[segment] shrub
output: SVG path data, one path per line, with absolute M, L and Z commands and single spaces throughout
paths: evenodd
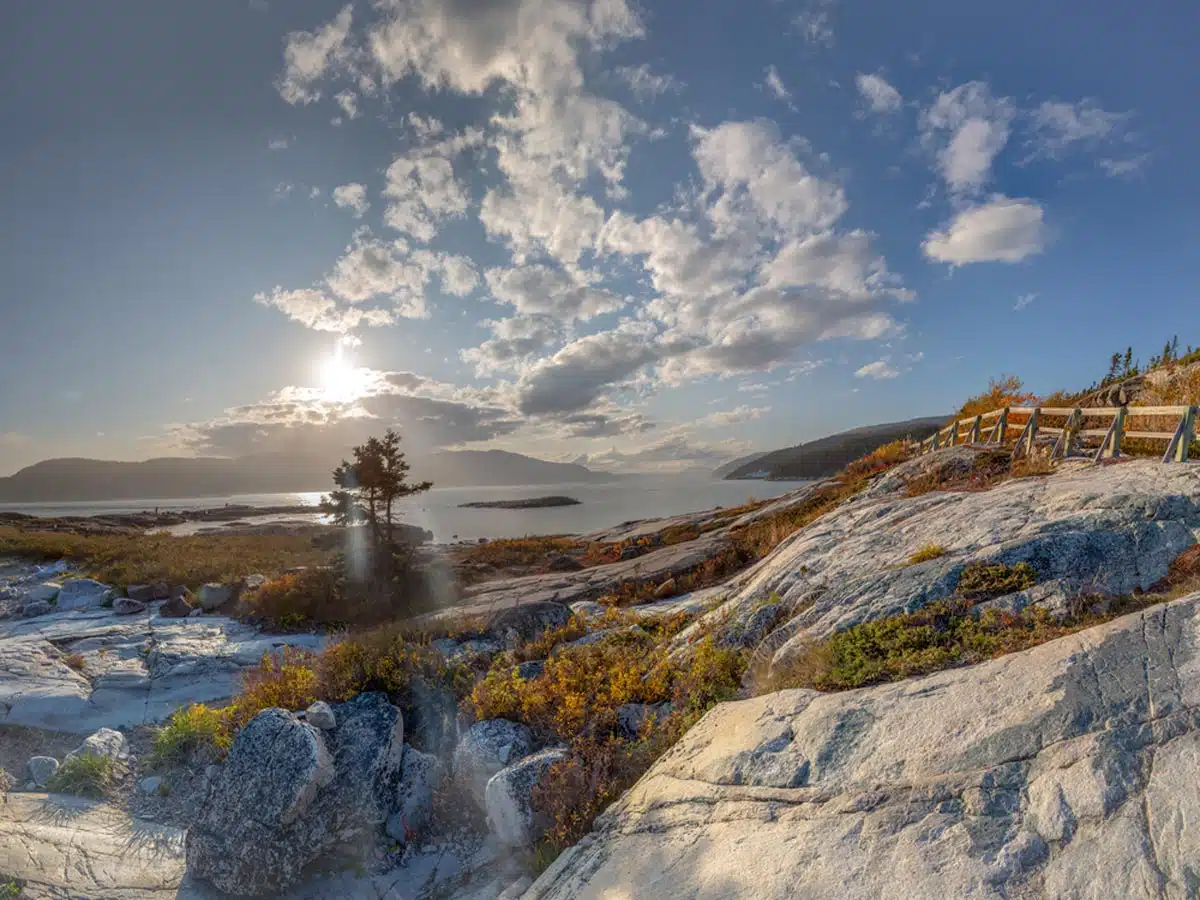
M 1001 596 L 1030 588 L 1036 581 L 1036 572 L 1028 562 L 1020 562 L 1015 565 L 976 563 L 967 566 L 960 575 L 956 590 L 963 597 L 978 600 Z
M 964 471 L 960 468 L 933 468 L 906 480 L 906 494 L 911 497 L 920 496 L 935 490 L 948 491 L 985 491 L 1008 478 L 1011 472 L 1012 462 L 1010 451 L 1001 449 L 990 449 L 977 452 L 971 460 L 970 466 Z
M 230 726 L 230 715 L 224 711 L 211 708 L 203 704 L 192 704 L 187 707 L 176 710 L 155 736 L 150 764 L 153 769 L 163 769 L 187 763 L 195 756 L 199 755 L 207 759 L 217 759 L 227 751 L 231 743 Z
M 946 548 L 937 544 L 931 543 L 923 546 L 910 555 L 908 562 L 909 565 L 914 565 L 939 558 L 947 554 Z
M 22 883 L 15 880 L 7 880 L 0 883 L 0 900 L 19 900 L 22 889 Z
M 1023 383 L 1020 378 L 1014 375 L 1004 375 L 997 379 L 991 379 L 987 390 L 968 399 L 953 418 L 959 420 L 988 413 L 1001 408 L 1025 405 L 1035 399 L 1035 395 L 1025 391 Z
M 346 636 L 325 648 L 314 662 L 317 689 L 321 699 L 339 703 L 365 691 L 382 691 L 401 704 L 412 678 L 419 677 L 445 684 L 460 698 L 468 694 L 473 677 L 469 669 L 456 663 L 449 663 L 436 651 L 408 640 L 400 628 L 388 626 Z
M 251 591 L 247 591 L 240 600 L 242 615 L 268 622 L 274 627 L 285 630 L 322 625 L 343 625 L 347 614 L 346 604 L 339 591 L 336 577 L 331 571 L 323 569 L 309 569 L 300 572 L 282 575 Z
M 80 653 L 74 653 L 64 657 L 64 663 L 70 668 L 76 671 L 82 671 L 85 666 L 85 657 Z
M 897 440 L 881 446 L 870 453 L 848 464 L 842 472 L 842 477 L 854 479 L 872 476 L 913 458 L 916 452 L 916 445 L 906 440 Z
M 1012 462 L 1010 472 L 1011 478 L 1021 478 L 1047 476 L 1054 473 L 1054 464 L 1048 453 L 1040 452 L 1036 452 L 1026 455 Z
M 584 549 L 582 542 L 569 536 L 532 536 L 520 538 L 491 540 L 487 542 L 454 551 L 453 556 L 463 562 L 488 565 L 498 568 L 545 565 L 552 557 Z
M 103 799 L 112 787 L 115 779 L 115 763 L 110 757 L 90 752 L 85 752 L 65 760 L 48 780 L 46 786 L 48 791 L 87 797 L 95 799 Z
M 319 698 L 317 694 L 317 677 L 314 667 L 315 654 L 286 646 L 279 655 L 264 654 L 259 664 L 243 672 L 241 689 L 226 711 L 227 728 L 236 732 L 263 710 L 274 707 L 293 711 L 305 709 Z

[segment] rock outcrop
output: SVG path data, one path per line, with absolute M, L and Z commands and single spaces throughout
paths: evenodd
M 1200 876 L 1200 834 L 1189 824 L 1200 820 L 1200 795 L 1190 788 L 1200 776 L 1200 593 L 997 660 L 888 685 L 835 694 L 790 690 L 716 707 L 599 820 L 592 838 L 567 852 L 537 881 L 524 900 L 591 900 L 616 896 L 782 898 L 905 900 L 916 897 L 1043 898 L 1181 898 L 1194 896 Z
M 535 789 L 542 783 L 554 764 L 568 758 L 569 751 L 559 748 L 551 748 L 526 757 L 496 773 L 487 783 L 485 795 L 488 824 L 492 832 L 501 843 L 512 848 L 530 849 L 543 835 L 551 823 L 534 808 L 533 797 Z
M 491 719 L 474 723 L 462 736 L 453 756 L 453 774 L 455 779 L 477 803 L 481 809 L 485 808 L 485 793 L 488 781 L 499 771 L 533 752 L 535 748 L 532 732 L 524 725 L 503 719 Z
M 724 587 L 725 602 L 706 616 L 705 623 L 721 621 L 720 632 L 754 632 L 764 602 L 779 602 L 779 623 L 761 649 L 781 664 L 808 639 L 821 637 L 864 621 L 898 614 L 953 595 L 963 569 L 972 562 L 1029 563 L 1037 573 L 1037 582 L 1029 589 L 990 601 L 1013 610 L 1036 604 L 1060 613 L 1079 594 L 1125 595 L 1148 588 L 1166 574 L 1171 563 L 1200 538 L 1200 470 L 1190 465 L 1166 465 L 1150 460 L 1127 460 L 1104 466 L 1071 463 L 1052 477 L 1013 479 L 986 491 L 937 491 L 908 497 L 907 482 L 932 466 L 969 465 L 979 451 L 963 446 L 920 457 L 887 473 L 861 495 L 788 538 L 757 565 L 730 580 Z M 909 557 L 931 543 L 944 549 L 943 556 L 913 565 Z
M 187 836 L 188 872 L 234 895 L 264 896 L 295 885 L 306 868 L 332 854 L 347 860 L 368 856 L 398 802 L 404 755 L 402 714 L 380 694 L 361 694 L 336 708 L 337 729 L 324 733 L 281 709 L 268 709 L 258 715 L 238 734 L 202 814 Z
M 207 616 L 197 619 L 168 619 L 156 614 L 153 607 L 143 612 L 117 616 L 112 609 L 97 608 L 45 614 L 36 618 L 0 620 L 0 724 L 27 726 L 87 735 L 101 727 L 115 728 L 160 722 L 181 706 L 194 702 L 220 704 L 234 695 L 240 673 L 260 661 L 264 653 L 275 652 L 288 645 L 317 650 L 325 641 L 320 635 L 271 635 L 224 616 Z M 69 667 L 64 659 L 77 654 L 83 659 L 82 672 Z

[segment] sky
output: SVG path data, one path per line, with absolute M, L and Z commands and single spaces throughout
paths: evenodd
M 1200 67 L 1194 63 L 1200 7 L 1171 0 L 983 4 L 878 0 L 380 0 L 370 3 L 264 0 L 69 2 L 8 4 L 0 18 L 0 475 L 47 457 L 234 456 L 275 453 L 335 458 L 368 435 L 397 426 L 409 451 L 499 448 L 616 471 L 709 469 L 732 456 L 789 445 L 860 425 L 949 413 L 993 376 L 1015 372 L 1037 393 L 1088 385 L 1126 345 L 1147 360 L 1173 335 L 1197 344 Z

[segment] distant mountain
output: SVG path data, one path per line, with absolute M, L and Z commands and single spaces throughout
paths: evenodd
M 848 463 L 889 442 L 906 437 L 920 440 L 932 434 L 945 423 L 948 415 L 856 428 L 807 443 L 785 448 L 761 455 L 728 473 L 725 479 L 741 479 L 764 476 L 772 480 L 782 480 L 825 477 L 836 473 Z
M 761 451 L 756 453 L 751 454 L 734 459 L 727 462 L 713 470 L 711 474 L 716 478 L 721 479 L 725 478 L 731 473 L 738 469 L 747 466 L 752 462 L 766 455 L 767 451 Z
M 127 499 L 167 499 L 259 493 L 325 491 L 331 487 L 331 472 L 336 462 L 281 455 L 268 455 L 237 458 L 157 458 L 136 463 L 74 458 L 45 460 L 25 468 L 9 477 L 0 478 L 0 502 L 15 503 L 122 500 Z M 478 486 L 527 485 L 610 480 L 617 476 L 594 472 L 581 465 L 549 462 L 503 450 L 481 451 L 444 451 L 410 459 L 413 478 L 433 481 L 436 486 Z

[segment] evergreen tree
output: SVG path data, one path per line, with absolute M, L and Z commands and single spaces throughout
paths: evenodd
M 1121 353 L 1115 352 L 1111 357 L 1109 370 L 1102 383 L 1106 385 L 1117 380 L 1120 369 L 1121 361 Z
M 1133 367 L 1133 360 L 1132 347 L 1128 347 L 1124 357 L 1123 371 L 1122 376 L 1126 378 L 1130 377 L 1135 373 Z

